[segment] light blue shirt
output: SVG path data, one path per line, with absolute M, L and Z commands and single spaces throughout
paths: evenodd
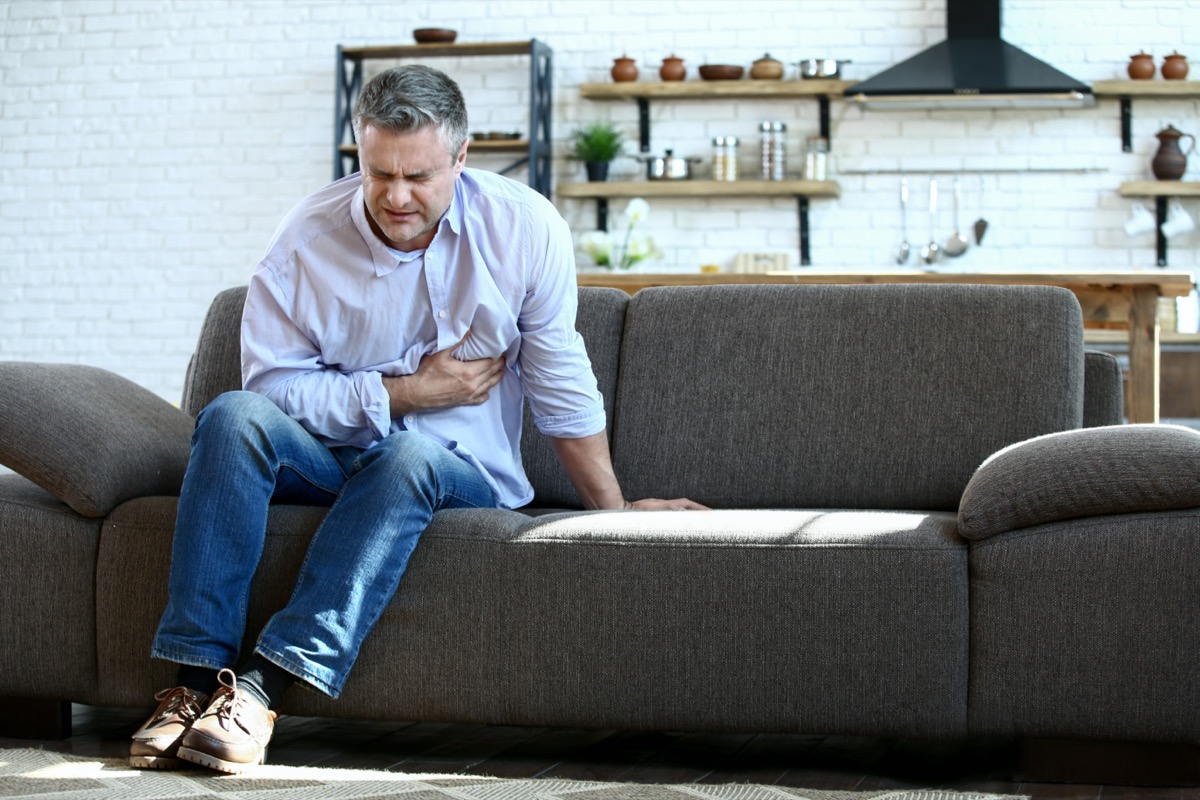
M 242 322 L 242 375 L 244 388 L 267 396 L 327 446 L 369 447 L 399 429 L 422 432 L 476 466 L 489 482 L 501 507 L 518 508 L 534 496 L 519 457 L 523 398 L 528 398 L 537 429 L 551 437 L 578 438 L 602 432 L 606 423 L 602 399 L 581 337 L 575 329 L 577 298 L 573 246 L 568 226 L 549 201 L 525 186 L 490 172 L 465 169 L 456 182 L 452 202 L 427 250 L 403 261 L 370 230 L 359 173 L 329 184 L 306 199 L 282 221 L 251 280 Z M 471 329 L 470 339 L 453 354 L 465 360 L 504 355 L 507 370 L 484 404 L 429 411 L 392 420 L 382 377 L 415 374 L 422 357 L 455 346 Z

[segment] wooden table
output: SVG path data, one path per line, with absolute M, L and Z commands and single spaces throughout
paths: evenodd
M 660 274 L 581 272 L 578 276 L 578 285 L 615 287 L 632 294 L 643 288 L 654 286 L 739 284 L 937 284 L 1047 285 L 1066 287 L 1077 296 L 1082 307 L 1085 328 L 1127 329 L 1129 345 L 1129 406 L 1126 410 L 1129 421 L 1137 423 L 1157 422 L 1159 418 L 1159 337 L 1158 298 L 1187 296 L 1194 286 L 1190 273 L 1157 271 L 1119 273 L 940 273 L 894 270 L 884 272 L 858 271 L 825 271 L 812 269 L 797 272 L 754 274 L 717 273 L 713 274 L 664 273 Z

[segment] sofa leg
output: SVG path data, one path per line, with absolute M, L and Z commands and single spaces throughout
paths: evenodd
M 70 702 L 53 700 L 0 697 L 0 737 L 24 739 L 63 739 L 71 736 L 72 714 L 72 706 Z
M 1030 738 L 1021 741 L 1018 779 L 1030 782 L 1147 786 L 1200 786 L 1200 745 L 1182 743 L 1120 742 Z

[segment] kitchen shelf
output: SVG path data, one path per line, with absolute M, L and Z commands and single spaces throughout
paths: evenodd
M 1119 98 L 1121 107 L 1122 152 L 1132 152 L 1132 100 L 1137 97 L 1144 98 L 1177 98 L 1200 97 L 1200 81 L 1152 80 L 1112 80 L 1096 81 L 1093 85 L 1093 93 L 1098 97 L 1114 96 Z
M 786 197 L 805 196 L 838 197 L 839 185 L 832 181 L 811 181 L 795 180 L 775 181 L 753 180 L 731 181 L 694 180 L 635 181 L 613 181 L 578 183 L 560 183 L 557 188 L 558 196 L 579 198 L 658 197 L 710 197 L 714 196 L 769 197 Z
M 530 96 L 528 122 L 528 139 L 471 142 L 470 150 L 476 153 L 524 153 L 522 157 L 499 171 L 504 174 L 524 165 L 528 167 L 529 185 L 547 198 L 551 195 L 552 50 L 537 38 L 525 41 L 403 45 L 337 47 L 334 149 L 334 179 L 340 178 L 357 168 L 358 149 L 355 143 L 352 123 L 353 107 L 363 86 L 363 64 L 369 60 L 425 59 L 443 57 L 473 57 L 525 55 L 529 57 Z
M 579 88 L 582 97 L 594 100 L 636 100 L 639 112 L 639 143 L 641 152 L 650 152 L 649 100 L 654 99 L 780 99 L 813 98 L 818 99 L 820 135 L 831 143 L 829 108 L 830 98 L 843 98 L 845 90 L 857 82 L 832 79 L 786 80 L 749 80 L 650 82 L 619 82 L 582 84 Z
M 811 265 L 811 258 L 808 213 L 810 197 L 837 197 L 840 191 L 837 182 L 793 180 L 775 181 L 752 180 L 730 181 L 696 180 L 666 180 L 662 181 L 613 181 L 578 183 L 560 183 L 557 188 L 558 197 L 589 198 L 597 200 L 597 230 L 607 230 L 608 200 L 612 198 L 641 197 L 707 198 L 716 196 L 727 197 L 794 197 L 798 204 L 800 262 L 802 266 Z
M 1124 181 L 1118 190 L 1121 197 L 1154 197 L 1156 209 L 1156 262 L 1159 267 L 1168 266 L 1167 247 L 1167 240 L 1160 227 L 1167 219 L 1167 200 L 1171 197 L 1200 197 L 1200 182 L 1188 182 L 1164 180 Z

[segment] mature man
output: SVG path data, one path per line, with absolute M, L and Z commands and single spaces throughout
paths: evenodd
M 251 281 L 242 324 L 243 391 L 221 395 L 199 415 L 179 504 L 167 602 L 151 655 L 179 664 L 177 685 L 158 694 L 159 708 L 133 736 L 130 763 L 135 767 L 170 768 L 187 761 L 232 773 L 261 762 L 283 693 L 297 679 L 335 698 L 340 694 L 363 641 L 392 597 L 419 537 L 439 508 L 519 507 L 533 498 L 518 452 L 524 398 L 589 509 L 702 509 L 687 499 L 626 502 L 610 464 L 602 401 L 582 342 L 574 328 L 577 297 L 570 232 L 551 204 L 528 188 L 494 174 L 466 169 L 467 117 L 461 92 L 447 76 L 426 67 L 406 66 L 383 73 L 364 87 L 353 116 L 362 170 L 311 194 L 283 220 Z M 309 546 L 288 605 L 269 620 L 249 657 L 239 662 L 250 582 L 262 552 L 269 503 L 274 500 L 331 507 Z

